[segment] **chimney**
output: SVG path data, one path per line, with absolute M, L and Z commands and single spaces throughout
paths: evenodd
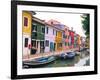
M 52 24 L 53 24 L 52 20 L 51 23 Z

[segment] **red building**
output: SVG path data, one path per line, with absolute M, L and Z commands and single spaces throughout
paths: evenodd
M 64 29 L 63 36 L 63 49 L 65 50 L 69 49 L 69 27 L 66 26 L 66 24 Z
M 76 33 L 72 30 L 69 30 L 69 45 L 70 43 L 69 48 L 74 48 L 74 33 Z

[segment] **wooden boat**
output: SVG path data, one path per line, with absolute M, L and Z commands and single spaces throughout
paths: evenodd
M 47 57 L 43 57 L 32 60 L 28 61 L 25 61 L 23 62 L 24 68 L 33 67 L 40 67 L 46 64 L 53 62 L 55 59 L 55 57 L 54 56 L 51 56 Z

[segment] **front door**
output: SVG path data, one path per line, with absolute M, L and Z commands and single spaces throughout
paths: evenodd
M 53 42 L 50 42 L 50 51 L 53 51 L 54 50 L 53 46 Z
M 54 43 L 54 50 L 55 52 L 56 43 Z
M 31 44 L 32 46 L 31 50 L 31 54 L 36 54 L 37 50 L 36 49 L 36 40 L 31 40 Z
M 40 41 L 37 41 L 37 53 L 40 53 Z
M 44 49 L 45 49 L 44 45 L 44 41 L 40 41 L 40 53 L 44 53 Z

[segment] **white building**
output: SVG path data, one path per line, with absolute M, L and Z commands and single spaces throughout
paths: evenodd
M 45 27 L 45 52 L 49 52 L 55 50 L 55 40 L 56 34 L 56 30 L 52 25 L 46 24 Z

